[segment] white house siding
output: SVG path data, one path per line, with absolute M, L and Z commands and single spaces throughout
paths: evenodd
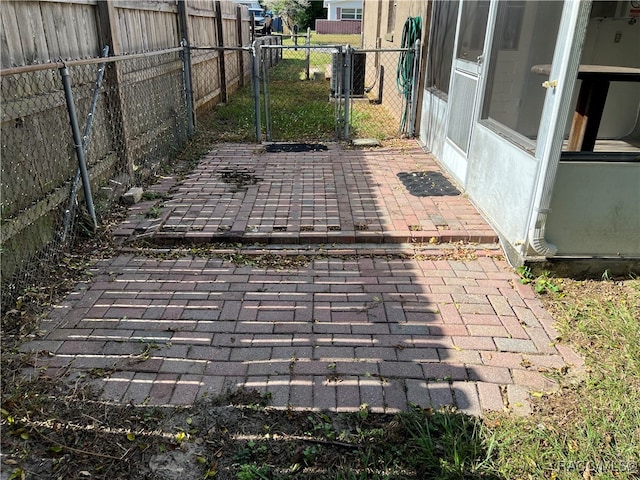
M 553 193 L 551 211 L 547 220 L 547 237 L 549 242 L 558 246 L 558 256 L 583 256 L 587 255 L 636 257 L 640 256 L 640 163 L 608 162 L 589 161 L 585 162 L 561 162 L 558 170 L 556 188 Z
M 334 21 L 341 20 L 339 13 L 339 10 L 346 8 L 361 9 L 363 8 L 363 4 L 362 0 L 349 0 L 347 1 L 325 1 L 325 5 L 327 9 L 327 20 L 332 20 Z
M 427 91 L 424 95 L 420 113 L 421 121 L 419 127 L 418 138 L 423 147 L 438 159 L 443 158 L 443 153 L 446 131 L 446 114 L 448 107 L 447 102 L 442 98 Z
M 538 176 L 539 161 L 515 145 L 506 141 L 493 131 L 481 125 L 476 125 L 472 141 L 467 171 L 467 181 L 466 190 L 470 197 L 503 239 L 508 239 L 516 251 L 524 247 L 527 241 L 528 213 L 533 200 L 535 180 Z

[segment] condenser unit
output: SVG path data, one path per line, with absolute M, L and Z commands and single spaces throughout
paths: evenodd
M 330 81 L 331 96 L 335 97 L 339 95 L 344 97 L 344 85 L 348 83 L 345 75 L 346 71 L 345 62 L 346 52 L 334 52 L 332 56 L 331 76 Z M 352 85 L 351 96 L 364 96 L 365 84 L 365 76 L 366 56 L 366 52 L 360 52 L 352 51 L 351 55 L 352 65 L 350 70 L 352 74 Z

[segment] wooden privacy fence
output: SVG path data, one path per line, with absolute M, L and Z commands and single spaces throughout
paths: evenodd
M 162 161 L 173 157 L 182 147 L 194 127 L 196 116 L 225 101 L 231 93 L 251 81 L 251 19 L 246 8 L 227 1 L 176 0 L 57 0 L 23 1 L 1 0 L 0 5 L 0 100 L 2 104 L 1 147 L 1 201 L 2 227 L 0 231 L 2 294 L 4 301 L 35 280 L 47 259 L 60 253 L 70 242 L 73 218 L 68 212 L 75 209 L 74 184 L 82 152 L 95 199 L 102 211 L 128 187 L 156 172 Z M 70 121 L 75 114 L 81 136 L 73 136 Z M 103 62 L 105 80 L 97 87 L 98 71 Z M 104 46 L 109 46 L 109 58 L 100 58 Z M 263 37 L 260 42 L 274 43 L 274 37 Z
M 45 0 L 35 1 L 3 0 L 0 4 L 0 18 L 2 25 L 0 36 L 1 65 L 3 69 L 20 66 L 99 57 L 104 45 L 109 45 L 111 54 L 115 56 L 162 50 L 180 46 L 185 38 L 189 45 L 197 47 L 239 47 L 251 44 L 250 16 L 247 9 L 229 1 L 191 0 L 62 0 Z M 210 83 L 197 82 L 193 85 L 195 106 L 200 109 L 225 96 L 243 83 L 249 70 L 249 56 L 237 51 L 196 52 L 191 60 L 194 78 L 200 78 L 199 71 L 206 70 Z M 212 75 L 212 69 L 217 70 L 217 75 Z

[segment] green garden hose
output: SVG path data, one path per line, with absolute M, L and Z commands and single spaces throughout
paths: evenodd
M 411 103 L 411 99 L 413 87 L 415 52 L 414 48 L 416 41 L 420 39 L 422 27 L 422 21 L 421 17 L 408 17 L 403 27 L 400 47 L 407 50 L 400 53 L 397 67 L 396 80 L 398 91 L 405 99 L 405 105 L 400 124 L 400 130 L 405 131 L 410 113 Z

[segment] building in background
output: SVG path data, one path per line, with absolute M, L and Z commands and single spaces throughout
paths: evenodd
M 363 7 L 363 0 L 324 0 L 323 7 L 327 9 L 327 19 L 316 19 L 315 31 L 319 34 L 360 34 L 362 31 Z

